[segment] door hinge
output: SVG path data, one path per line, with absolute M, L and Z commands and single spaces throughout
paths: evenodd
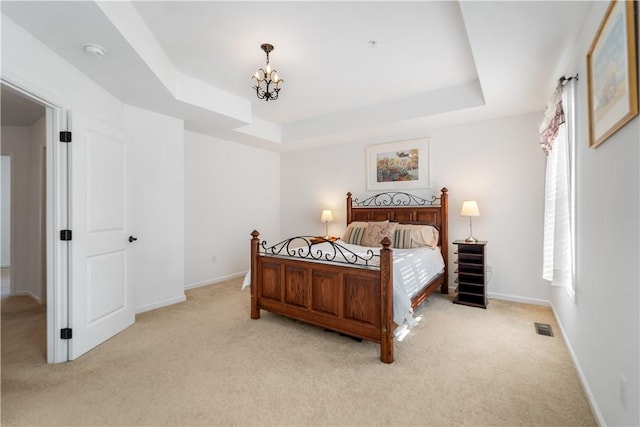
M 60 339 L 66 340 L 68 339 L 72 339 L 72 329 L 70 328 L 62 328 L 60 331 Z
M 60 240 L 65 241 L 71 241 L 72 239 L 72 231 L 70 230 L 61 230 L 60 233 Z
M 72 132 L 70 131 L 60 131 L 60 142 L 69 143 L 72 141 Z

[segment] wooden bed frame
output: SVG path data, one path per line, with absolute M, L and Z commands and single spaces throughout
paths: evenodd
M 259 233 L 253 230 L 251 242 L 251 319 L 259 319 L 261 309 L 336 331 L 351 336 L 368 340 L 380 344 L 380 360 L 391 364 L 394 360 L 393 333 L 393 272 L 391 243 L 387 237 L 382 242 L 380 253 L 379 268 L 341 263 L 320 262 L 314 259 L 298 258 L 274 251 L 259 240 Z M 356 221 L 390 221 L 405 224 L 433 225 L 439 229 L 439 244 L 445 264 L 444 272 L 435 278 L 412 299 L 412 308 L 416 308 L 439 287 L 445 295 L 448 290 L 448 190 L 443 188 L 439 197 L 434 196 L 431 200 L 400 192 L 382 193 L 371 197 L 361 202 L 347 194 L 347 224 Z M 310 247 L 312 242 L 303 237 L 294 239 L 303 239 Z M 289 239 L 285 246 L 293 239 Z

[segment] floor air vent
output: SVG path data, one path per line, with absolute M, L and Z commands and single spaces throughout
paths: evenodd
M 542 335 L 553 337 L 553 332 L 551 326 L 548 324 L 534 322 L 535 329 L 537 334 Z

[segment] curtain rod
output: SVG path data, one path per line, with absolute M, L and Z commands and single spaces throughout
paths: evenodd
M 568 82 L 574 79 L 577 80 L 578 80 L 578 74 L 574 75 L 576 76 L 565 77 L 565 75 L 561 76 L 558 81 L 559 86 L 560 85 L 563 85 Z

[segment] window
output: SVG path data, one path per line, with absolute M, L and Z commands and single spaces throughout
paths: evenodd
M 575 207 L 574 172 L 575 146 L 575 92 L 574 88 L 576 79 L 563 79 L 554 94 L 557 98 L 550 101 L 541 129 L 543 137 L 542 143 L 543 149 L 547 154 L 543 249 L 543 279 L 550 281 L 552 286 L 559 286 L 564 288 L 573 300 L 575 297 L 575 282 L 574 273 L 575 269 L 574 242 Z M 548 119 L 552 114 L 554 119 Z M 555 124 L 556 128 L 550 130 Z

